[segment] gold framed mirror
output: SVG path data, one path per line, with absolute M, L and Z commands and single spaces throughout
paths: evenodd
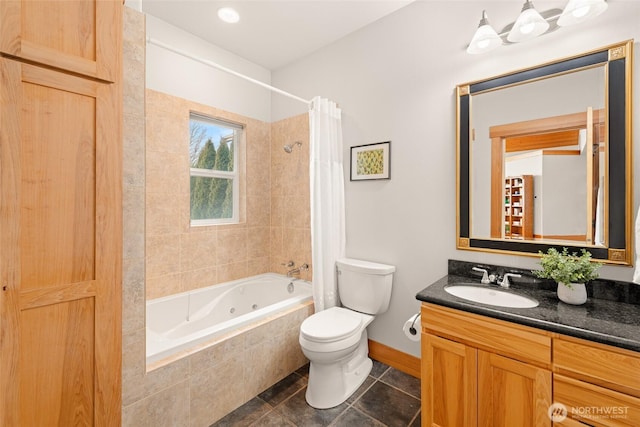
M 551 247 L 569 247 L 571 251 L 588 250 L 594 258 L 607 263 L 632 265 L 632 131 L 631 127 L 632 95 L 632 61 L 633 39 L 596 50 L 533 67 L 457 86 L 457 248 L 461 249 L 535 256 Z

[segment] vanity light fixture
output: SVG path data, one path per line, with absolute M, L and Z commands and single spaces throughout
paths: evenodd
M 494 49 L 503 44 L 517 43 L 531 39 L 541 35 L 548 31 L 553 23 L 555 28 L 580 23 L 599 15 L 607 9 L 608 5 L 605 0 L 569 0 L 561 14 L 559 10 L 549 17 L 549 10 L 542 14 L 537 11 L 530 0 L 525 0 L 521 13 L 513 24 L 506 26 L 502 33 L 497 33 L 493 27 L 489 24 L 486 11 L 483 11 L 479 25 L 467 49 L 467 53 L 474 54 L 484 53 Z
M 536 37 L 546 32 L 549 27 L 549 23 L 538 13 L 530 0 L 526 0 L 524 4 L 520 15 L 519 15 L 507 37 L 508 42 L 522 42 Z
M 227 23 L 235 23 L 239 22 L 240 17 L 238 12 L 234 9 L 230 7 L 223 7 L 219 9 L 218 8 L 217 14 L 219 18 L 223 21 Z
M 482 17 L 480 21 L 477 29 L 466 51 L 471 54 L 475 54 L 487 52 L 496 48 L 502 45 L 502 40 L 494 29 L 489 23 L 486 11 L 483 11 Z
M 605 0 L 570 0 L 566 7 L 564 9 L 557 23 L 560 26 L 567 26 L 579 23 L 601 14 L 607 9 L 608 5 Z

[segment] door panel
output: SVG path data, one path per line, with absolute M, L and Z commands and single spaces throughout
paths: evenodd
M 121 406 L 121 175 L 121 128 L 119 87 L 114 84 L 102 83 L 0 57 L 0 189 L 2 196 L 0 207 L 0 320 L 0 425 L 23 426 L 113 425 L 119 423 Z
M 551 421 L 547 414 L 547 410 L 551 404 L 551 372 L 546 370 L 495 354 L 482 351 L 478 351 L 478 387 L 479 391 L 478 412 L 478 426 L 494 427 L 529 426 L 534 427 L 551 426 Z
M 80 94 L 45 86 L 38 83 L 24 82 L 22 93 L 22 102 L 21 181 L 20 221 L 21 239 L 21 289 L 25 290 L 95 279 L 95 140 L 96 92 L 94 87 L 93 94 Z
M 119 42 L 122 32 L 120 27 L 113 24 L 121 22 L 122 0 L 15 0 L 9 1 L 1 0 L 0 5 L 0 50 L 4 53 L 38 63 L 113 82 L 119 74 Z
M 94 393 L 93 387 L 94 379 L 94 298 L 85 298 L 21 311 L 20 322 L 21 330 L 29 332 L 21 335 L 20 346 L 19 373 L 20 395 L 24 397 L 20 400 L 21 426 L 69 426 L 93 424 Z
M 424 369 L 421 375 L 422 379 L 423 413 L 423 425 L 431 427 L 465 427 L 476 424 L 477 411 L 476 398 L 477 389 L 476 376 L 476 349 L 429 334 L 422 333 L 422 354 L 427 356 L 423 363 Z

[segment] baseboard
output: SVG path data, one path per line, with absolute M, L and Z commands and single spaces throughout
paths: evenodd
M 369 356 L 373 359 L 386 364 L 392 367 L 417 378 L 420 378 L 421 366 L 421 359 L 369 339 Z

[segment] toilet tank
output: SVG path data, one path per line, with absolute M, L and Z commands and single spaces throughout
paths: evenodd
M 387 310 L 390 302 L 393 274 L 395 270 L 395 266 L 348 258 L 344 258 L 336 260 L 338 290 L 341 302 L 344 307 L 367 314 L 380 314 Z

